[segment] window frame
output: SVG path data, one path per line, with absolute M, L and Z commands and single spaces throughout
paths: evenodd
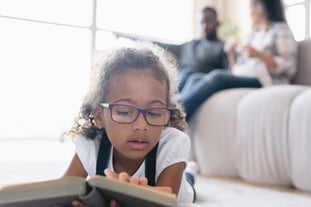
M 284 5 L 286 9 L 299 5 L 303 5 L 305 10 L 305 23 L 304 27 L 305 31 L 304 38 L 302 39 L 310 38 L 311 34 L 311 7 L 311 0 L 302 0 L 298 2 L 293 2 L 293 3 L 285 1 Z M 286 10 L 285 11 L 286 13 Z

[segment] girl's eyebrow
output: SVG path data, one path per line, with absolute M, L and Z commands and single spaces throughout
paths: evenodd
M 124 99 L 119 99 L 112 102 L 114 103 L 125 102 L 129 102 L 127 103 L 131 104 L 135 105 L 135 101 L 131 100 L 133 99 L 126 98 Z M 167 102 L 157 99 L 147 102 L 147 105 L 158 104 L 156 103 L 164 105 L 165 107 L 166 103 Z
M 165 105 L 166 105 L 166 102 L 164 102 L 160 100 L 154 100 L 149 103 L 151 104 L 159 103 Z

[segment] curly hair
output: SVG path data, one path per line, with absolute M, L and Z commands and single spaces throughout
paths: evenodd
M 93 65 L 91 72 L 90 86 L 88 92 L 82 102 L 78 116 L 74 119 L 74 123 L 70 130 L 64 133 L 61 137 L 62 139 L 67 136 L 74 137 L 78 134 L 81 134 L 88 138 L 93 139 L 99 134 L 105 133 L 104 129 L 98 128 L 95 124 L 92 112 L 93 107 L 97 105 L 104 100 L 110 89 L 110 81 L 112 77 L 117 74 L 121 74 L 129 70 L 151 70 L 154 77 L 167 86 L 167 106 L 173 108 L 174 112 L 168 124 L 168 126 L 174 127 L 181 130 L 185 129 L 187 125 L 185 119 L 185 114 L 183 108 L 175 99 L 178 91 L 177 88 L 178 83 L 176 77 L 176 60 L 170 56 L 162 48 L 149 43 L 137 42 L 133 45 L 128 47 L 118 47 L 105 52 L 99 62 Z

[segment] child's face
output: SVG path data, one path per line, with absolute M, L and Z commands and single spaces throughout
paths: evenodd
M 109 82 L 109 91 L 104 102 L 111 104 L 113 103 L 124 104 L 137 107 L 142 109 L 145 108 L 152 108 L 156 107 L 166 108 L 167 86 L 156 79 L 150 70 L 139 71 L 134 69 L 130 69 L 126 73 L 114 75 Z M 102 108 L 102 123 L 99 119 L 106 131 L 109 139 L 114 147 L 116 153 L 114 156 L 120 156 L 127 159 L 131 159 L 142 160 L 151 149 L 155 146 L 159 139 L 163 126 L 153 126 L 147 123 L 142 113 L 140 113 L 137 119 L 133 123 L 127 124 L 121 124 L 112 120 L 110 114 L 110 109 L 106 108 Z

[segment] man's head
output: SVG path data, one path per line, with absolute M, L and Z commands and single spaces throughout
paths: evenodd
M 201 14 L 200 23 L 203 37 L 208 38 L 206 39 L 213 40 L 218 39 L 217 34 L 217 28 L 219 25 L 219 23 L 217 17 L 217 13 L 215 9 L 211 7 L 204 7 L 202 10 Z

